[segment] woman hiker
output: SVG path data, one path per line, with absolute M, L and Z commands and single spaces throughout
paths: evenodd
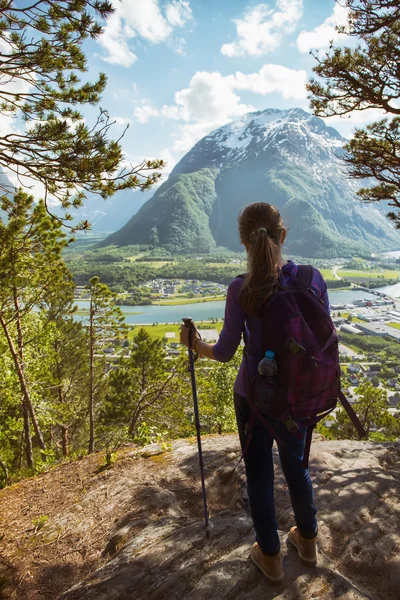
M 284 576 L 281 559 L 274 498 L 274 471 L 272 454 L 273 436 L 256 418 L 250 443 L 246 445 L 246 427 L 249 421 L 250 408 L 246 398 L 247 376 L 250 383 L 254 380 L 259 362 L 262 357 L 260 310 L 265 301 L 284 287 L 295 286 L 298 267 L 293 261 L 282 261 L 281 250 L 287 234 L 282 219 L 276 207 L 266 203 L 253 203 L 245 208 L 238 219 L 240 240 L 248 254 L 248 271 L 245 276 L 235 278 L 228 287 L 224 323 L 218 342 L 212 346 L 201 340 L 197 332 L 193 336 L 192 348 L 201 355 L 222 362 L 231 360 L 240 344 L 242 333 L 245 327 L 247 360 L 243 359 L 234 387 L 234 399 L 239 435 L 245 462 L 249 502 L 256 535 L 256 540 L 251 551 L 251 559 L 271 582 L 280 582 Z M 308 469 L 303 466 L 303 456 L 307 429 L 299 423 L 300 435 L 291 434 L 281 420 L 267 418 L 283 442 L 278 445 L 281 465 L 288 485 L 296 524 L 290 531 L 288 540 L 297 549 L 301 562 L 307 566 L 313 566 L 317 563 L 316 542 L 318 530 L 312 485 Z M 329 305 L 326 283 L 318 270 L 314 268 L 311 287 L 314 296 L 320 300 L 329 315 Z M 182 325 L 180 341 L 188 347 L 189 329 Z

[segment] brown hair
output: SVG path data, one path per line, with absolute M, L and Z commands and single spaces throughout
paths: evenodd
M 239 216 L 238 220 L 240 241 L 248 247 L 248 270 L 239 296 L 240 304 L 248 314 L 259 315 L 263 304 L 270 296 L 277 292 L 280 286 L 279 277 L 281 258 L 281 241 L 282 235 L 285 230 L 283 220 L 278 210 L 273 206 L 267 203 L 257 202 L 246 207 Z

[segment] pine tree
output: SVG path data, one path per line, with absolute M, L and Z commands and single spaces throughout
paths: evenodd
M 371 108 L 382 109 L 389 116 L 362 128 L 357 128 L 352 138 L 344 147 L 348 154 L 344 159 L 348 165 L 350 176 L 356 179 L 374 178 L 378 183 L 370 187 L 364 187 L 358 193 L 361 199 L 368 202 L 388 201 L 390 206 L 400 209 L 400 108 L 398 101 L 400 94 L 400 5 L 398 0 L 344 0 L 344 4 L 349 8 L 349 20 L 346 26 L 338 27 L 339 31 L 359 40 L 354 47 L 331 47 L 330 52 L 321 57 L 318 53 L 314 54 L 317 64 L 313 69 L 320 79 L 313 79 L 309 84 L 311 105 L 316 115 L 324 117 L 349 114 L 353 111 L 363 111 Z M 400 214 L 392 211 L 387 215 L 400 228 Z
M 100 282 L 99 277 L 93 277 L 86 288 L 89 294 L 89 300 L 90 304 L 88 322 L 89 374 L 89 400 L 88 404 L 89 418 L 89 437 L 88 452 L 92 453 L 95 448 L 95 411 L 101 397 L 105 390 L 105 378 L 106 374 L 104 356 L 104 351 L 114 349 L 116 345 L 122 346 L 127 330 L 121 310 L 115 305 L 114 296 L 106 284 Z
M 120 139 L 115 141 L 109 138 L 112 123 L 107 112 L 101 108 L 95 124 L 87 125 L 79 108 L 83 105 L 97 105 L 106 84 L 106 76 L 101 73 L 95 82 L 80 79 L 80 75 L 87 72 L 87 61 L 81 45 L 87 39 L 95 40 L 102 32 L 100 21 L 109 18 L 115 10 L 110 1 L 94 0 L 38 0 L 22 3 L 16 0 L 0 0 L 0 76 L 2 83 L 0 90 L 0 114 L 11 118 L 20 117 L 27 125 L 24 132 L 16 131 L 0 136 L 0 167 L 7 167 L 20 178 L 25 176 L 44 184 L 46 209 L 48 195 L 58 199 L 66 211 L 65 218 L 71 221 L 70 208 L 80 206 L 87 193 L 95 193 L 106 199 L 119 190 L 129 188 L 148 189 L 161 176 L 155 171 L 163 166 L 163 161 L 143 161 L 140 165 L 124 167 Z M 78 228 L 89 228 L 89 222 L 82 222 Z M 11 191 L 3 185 L 4 192 Z
M 77 322 L 72 315 L 73 311 L 73 301 L 60 297 L 53 301 L 47 312 L 53 326 L 49 329 L 48 342 L 46 348 L 47 354 L 43 357 L 46 364 L 45 375 L 42 384 L 43 395 L 50 417 L 51 442 L 57 453 L 59 448 L 64 459 L 70 455 L 71 430 L 74 440 L 75 450 L 81 447 L 82 432 L 87 410 L 87 404 L 89 369 L 88 360 L 87 333 L 81 322 Z
M 31 430 L 31 423 L 39 446 L 45 459 L 46 443 L 36 413 L 27 376 L 27 363 L 26 350 L 36 342 L 42 330 L 50 321 L 40 321 L 39 314 L 52 294 L 56 293 L 61 295 L 71 293 L 72 287 L 71 279 L 61 257 L 61 252 L 67 243 L 58 223 L 48 216 L 43 201 L 35 205 L 33 197 L 20 191 L 12 200 L 4 196 L 0 200 L 0 207 L 7 216 L 6 223 L 0 220 L 0 326 L 5 338 L 19 382 L 21 397 L 21 407 L 24 425 L 24 440 L 27 465 L 32 470 L 34 463 Z
M 373 425 L 382 430 L 381 439 L 394 439 L 400 434 L 400 424 L 398 419 L 388 413 L 387 390 L 380 388 L 375 388 L 371 382 L 365 380 L 355 391 L 357 398 L 353 406 L 367 435 L 367 439 L 373 439 L 375 435 L 371 430 Z M 334 422 L 331 429 L 335 437 L 339 439 L 357 439 L 358 435 L 348 415 L 345 410 L 340 409 L 336 415 L 336 422 Z
M 169 425 L 171 421 L 175 421 L 176 412 L 179 413 L 178 421 L 182 421 L 182 394 L 178 393 L 180 376 L 187 367 L 187 360 L 183 363 L 179 360 L 173 363 L 165 361 L 166 356 L 161 339 L 152 340 L 149 334 L 142 327 L 135 337 L 131 345 L 131 353 L 129 357 L 121 360 L 118 369 L 110 373 L 109 389 L 104 410 L 102 416 L 104 422 L 126 427 L 131 438 L 137 435 L 139 427 L 144 420 L 149 426 L 157 427 L 161 426 L 166 430 L 170 429 Z M 171 403 L 174 407 L 171 411 Z

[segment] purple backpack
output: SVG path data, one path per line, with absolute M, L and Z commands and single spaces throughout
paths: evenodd
M 336 407 L 339 399 L 349 415 L 360 437 L 365 436 L 365 431 L 353 410 L 341 391 L 338 343 L 338 337 L 332 321 L 325 309 L 322 300 L 317 298 L 312 290 L 313 270 L 312 266 L 299 266 L 295 285 L 284 288 L 267 300 L 262 308 L 261 323 L 261 348 L 264 354 L 268 350 L 274 351 L 277 365 L 277 374 L 270 380 L 258 373 L 253 383 L 248 382 L 247 398 L 251 409 L 252 422 L 256 417 L 280 444 L 280 437 L 265 416 L 281 420 L 292 434 L 301 435 L 297 422 L 301 421 L 303 425 L 308 426 L 304 458 L 304 463 L 307 467 L 312 433 L 316 424 L 327 416 Z

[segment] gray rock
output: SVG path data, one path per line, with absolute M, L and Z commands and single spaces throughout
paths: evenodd
M 286 576 L 283 584 L 272 587 L 248 558 L 254 538 L 245 496 L 243 469 L 238 469 L 227 485 L 221 485 L 221 477 L 232 471 L 233 459 L 240 452 L 236 436 L 217 436 L 203 439 L 208 495 L 213 527 L 209 541 L 205 537 L 196 445 L 180 440 L 175 443 L 166 463 L 146 468 L 154 461 L 142 458 L 134 461 L 139 469 L 142 460 L 141 482 L 119 475 L 101 509 L 106 515 L 119 500 L 120 518 L 105 541 L 104 552 L 108 562 L 62 596 L 63 600 L 250 600 L 397 600 L 400 587 L 400 542 L 399 481 L 396 475 L 400 459 L 400 445 L 346 441 L 340 442 L 317 441 L 313 443 L 310 467 L 319 513 L 319 544 L 318 567 L 308 570 L 299 563 L 295 549 L 287 546 L 286 537 L 293 520 L 286 484 L 277 463 L 276 482 L 277 517 L 280 528 L 283 562 Z M 92 491 L 80 504 L 92 501 L 96 494 Z M 71 508 L 70 518 L 77 518 L 81 511 Z

